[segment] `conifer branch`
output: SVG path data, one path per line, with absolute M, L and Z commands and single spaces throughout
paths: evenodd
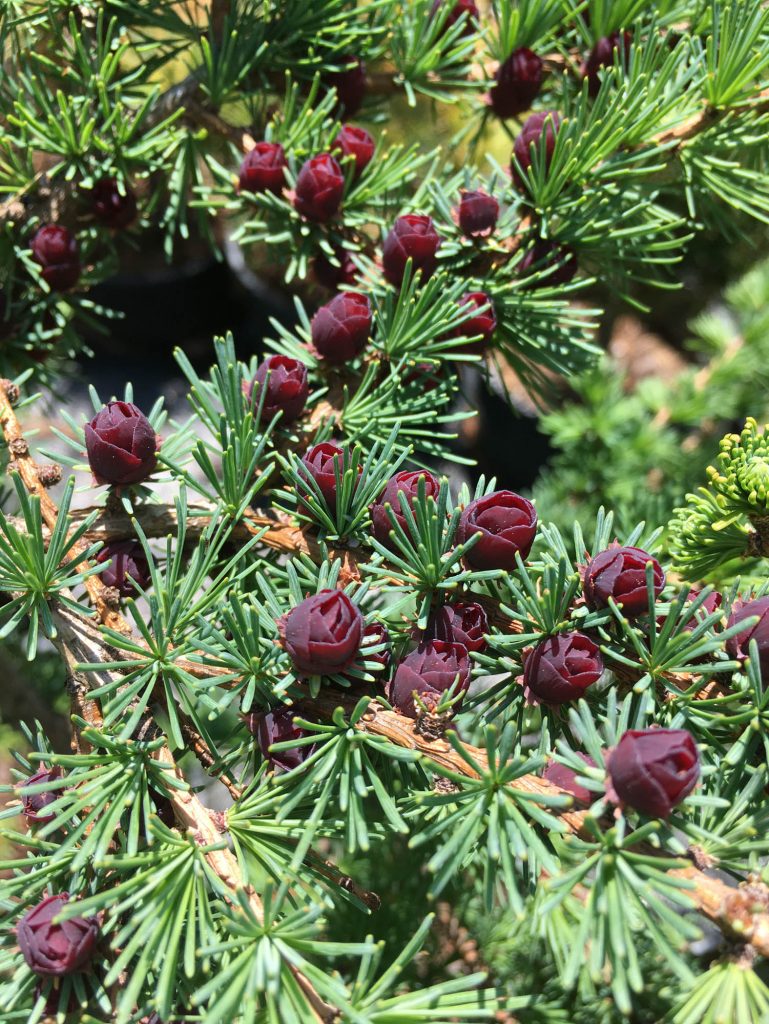
M 260 543 L 271 549 L 290 556 L 307 555 L 320 564 L 326 557 L 342 561 L 341 578 L 344 583 L 361 580 L 358 553 L 344 547 L 331 547 L 322 552 L 312 529 L 295 526 L 249 508 L 231 530 L 232 543 L 242 543 L 261 532 Z M 161 537 L 173 532 L 177 524 L 175 509 L 168 505 L 148 504 L 137 507 L 135 515 L 147 537 Z M 85 535 L 91 541 L 123 540 L 133 538 L 135 533 L 128 516 L 118 510 L 101 514 Z M 488 596 L 473 592 L 473 599 L 484 606 L 493 625 L 503 633 L 521 634 L 526 630 L 523 623 L 511 619 L 500 610 L 498 602 Z M 203 504 L 190 506 L 186 528 L 187 542 L 195 544 L 210 521 L 211 510 Z M 716 678 L 698 688 L 694 695 L 697 700 L 711 699 L 729 693 L 728 687 Z M 695 685 L 699 677 L 693 673 L 668 672 L 662 677 L 681 691 L 687 691 Z M 612 668 L 618 679 L 630 685 L 638 681 L 639 673 L 617 662 Z M 184 663 L 190 674 L 208 679 L 217 673 L 191 663 Z M 81 521 L 95 510 L 89 507 L 73 512 L 73 521 Z
M 752 944 L 761 956 L 769 957 L 769 887 L 756 879 L 734 888 L 695 865 L 670 870 L 670 875 L 692 884 L 691 895 L 699 911 L 727 934 Z M 457 774 L 472 778 L 479 777 L 468 760 L 460 756 L 445 739 L 428 737 L 419 733 L 414 721 L 372 700 L 366 712 L 355 724 L 355 729 L 384 737 L 398 746 L 417 751 L 435 763 Z M 356 703 L 356 698 L 345 693 L 322 690 L 312 702 L 313 711 L 329 720 L 338 706 L 351 711 Z M 586 827 L 587 810 L 551 808 L 551 812 L 572 833 L 586 839 L 594 838 L 592 831 Z M 524 792 L 548 797 L 564 795 L 564 791 L 537 775 L 522 775 L 509 785 Z M 483 768 L 489 768 L 486 751 L 461 741 L 467 756 Z M 650 856 L 670 856 L 657 847 L 639 843 L 639 850 Z
M 48 530 L 53 530 L 56 524 L 58 510 L 41 479 L 41 469 L 30 454 L 29 447 L 14 411 L 11 399 L 16 387 L 10 380 L 0 380 L 0 424 L 10 456 L 9 470 L 18 472 L 28 491 L 39 498 L 42 516 Z M 101 622 L 106 626 L 117 631 L 124 631 L 126 627 L 125 620 L 111 605 L 106 594 L 107 589 L 98 576 L 90 576 L 85 581 L 85 586 Z M 81 555 L 87 550 L 87 544 L 82 541 L 71 549 L 70 558 Z

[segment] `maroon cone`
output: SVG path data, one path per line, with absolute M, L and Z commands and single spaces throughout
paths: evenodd
M 481 291 L 465 293 L 460 300 L 460 306 L 473 306 L 479 311 L 474 315 L 460 324 L 455 330 L 455 336 L 463 336 L 479 340 L 469 342 L 463 347 L 462 351 L 475 354 L 484 350 L 488 345 L 497 327 L 497 322 L 493 304 L 489 295 Z
M 577 781 L 577 772 L 567 766 L 551 760 L 543 773 L 543 778 L 552 784 L 570 793 L 579 801 L 583 803 L 592 803 L 598 796 Z M 578 757 L 588 766 L 595 767 L 595 761 L 587 755 L 581 752 L 576 752 Z
M 382 256 L 384 274 L 389 283 L 397 287 L 401 284 L 408 259 L 412 259 L 412 273 L 421 272 L 424 281 L 434 273 L 437 263 L 436 256 L 441 240 L 429 216 L 416 214 L 409 214 L 398 217 L 384 241 Z
M 247 397 L 256 410 L 261 399 L 261 389 L 267 387 L 260 419 L 262 423 L 269 422 L 278 412 L 282 413 L 281 423 L 285 425 L 295 421 L 304 410 L 309 392 L 307 369 L 302 361 L 283 355 L 270 355 L 265 358 L 258 368 L 254 380 L 244 388 Z
M 285 647 L 298 673 L 309 676 L 337 674 L 348 668 L 359 654 L 363 630 L 363 618 L 360 611 L 342 590 L 324 590 L 301 602 L 286 615 L 284 625 L 284 639 Z
M 436 707 L 441 696 L 453 686 L 455 695 L 467 690 L 470 679 L 470 667 L 467 650 L 464 645 L 436 640 L 424 643 L 406 657 L 399 665 L 389 689 L 388 699 L 392 705 L 405 715 L 415 718 L 419 710 L 414 698 L 415 693 L 429 707 Z
M 551 704 L 560 704 L 579 699 L 589 687 L 595 683 L 603 673 L 604 665 L 599 648 L 588 636 L 577 631 L 559 633 L 539 643 L 526 659 L 524 670 L 524 684 L 538 699 Z
M 726 640 L 726 647 L 730 657 L 742 661 L 748 657 L 750 641 L 755 639 L 758 649 L 759 669 L 763 679 L 769 678 L 769 596 L 746 602 L 735 602 L 727 622 L 727 628 L 736 625 L 747 618 L 758 616 L 758 622 Z
M 443 34 L 459 21 L 460 17 L 465 16 L 462 35 L 469 35 L 477 30 L 480 16 L 478 8 L 473 0 L 434 0 L 430 14 L 433 18 L 441 9 L 450 8 L 442 27 Z
M 699 625 L 701 621 L 721 608 L 723 600 L 722 596 L 718 591 L 713 591 L 706 598 L 699 608 L 696 614 L 687 619 L 681 628 L 683 632 L 691 632 Z M 689 589 L 686 600 L 686 606 L 692 604 L 699 595 L 700 591 L 696 589 Z M 657 618 L 657 624 L 659 628 L 663 628 L 667 619 L 667 615 L 662 615 Z
M 382 623 L 375 621 L 365 626 L 362 636 L 361 649 L 357 658 L 352 667 L 357 668 L 362 672 L 366 670 L 364 662 L 373 663 L 378 667 L 370 670 L 376 674 L 377 682 L 381 679 L 383 674 L 389 669 L 392 659 L 391 639 L 388 631 Z M 352 683 L 359 683 L 360 679 L 345 672 L 344 676 Z M 374 653 L 370 653 L 370 648 L 381 645 L 385 645 L 382 649 Z
M 465 555 L 465 561 L 470 568 L 478 570 L 505 569 L 512 571 L 517 568 L 515 555 L 519 552 L 522 559 L 527 559 L 537 531 L 537 514 L 531 502 L 514 492 L 503 489 L 470 502 L 462 512 L 457 533 L 458 542 L 464 544 L 478 532 L 482 536 Z
M 369 132 L 362 128 L 349 124 L 344 124 L 333 143 L 332 149 L 340 151 L 343 157 L 354 157 L 354 177 L 358 178 L 363 172 L 372 160 L 375 150 L 375 142 Z
M 77 240 L 67 228 L 57 224 L 46 224 L 39 228 L 30 242 L 32 257 L 42 267 L 41 276 L 53 291 L 63 291 L 73 287 L 79 280 L 81 269 Z
M 625 616 L 634 617 L 648 611 L 649 606 L 646 579 L 646 564 L 651 561 L 653 572 L 653 588 L 655 596 L 659 596 L 665 586 L 665 575 L 658 561 L 645 551 L 636 547 L 616 545 L 601 552 L 589 561 L 585 569 L 583 587 L 586 603 L 593 608 L 607 608 L 610 596 L 620 606 Z
M 667 818 L 671 812 L 694 788 L 698 780 L 700 771 L 698 750 L 692 737 L 686 730 L 651 728 L 644 730 L 630 730 L 625 733 L 607 759 L 607 769 L 611 785 L 619 801 L 649 816 Z
M 353 359 L 363 351 L 370 337 L 372 322 L 372 315 L 369 299 L 361 293 L 347 291 L 336 295 L 332 300 L 317 311 L 311 323 L 311 337 L 313 345 L 323 360 L 331 365 L 340 365 Z
M 46 824 L 54 819 L 55 815 L 45 810 L 61 795 L 61 790 L 49 790 L 37 793 L 23 794 L 21 797 L 23 812 L 28 822 L 40 825 Z M 18 785 L 28 786 L 52 782 L 62 777 L 62 770 L 58 765 L 48 769 L 42 769 Z
M 341 481 L 345 468 L 344 449 L 332 442 L 322 442 L 310 448 L 302 457 L 302 463 L 309 476 L 317 483 L 330 512 L 335 514 L 337 503 L 337 472 Z M 358 474 L 362 469 L 358 465 Z
M 255 193 L 270 192 L 279 196 L 285 184 L 284 170 L 287 166 L 284 148 L 279 144 L 260 140 L 244 158 L 239 169 L 239 190 Z
M 95 183 L 90 193 L 92 209 L 95 217 L 105 226 L 114 230 L 121 230 L 126 228 L 137 218 L 137 201 L 135 193 L 128 185 L 122 185 L 122 191 L 115 177 L 105 177 Z
M 474 602 L 459 602 L 444 605 L 434 613 L 429 622 L 425 635 L 425 640 L 435 640 L 464 645 L 469 652 L 482 652 L 488 645 L 485 635 L 489 632 L 488 618 L 482 605 Z
M 544 136 L 544 160 L 545 168 L 549 168 L 554 152 L 556 137 L 561 125 L 560 115 L 555 112 L 542 112 L 531 115 L 524 124 L 515 141 L 513 151 L 514 159 L 511 166 L 512 181 L 520 189 L 524 189 L 528 181 L 528 170 L 532 165 L 534 152 L 540 153 L 542 146 L 541 140 Z
M 142 547 L 136 540 L 115 541 L 105 545 L 96 557 L 96 563 L 103 563 L 111 560 L 112 564 L 101 572 L 100 577 L 105 586 L 117 589 L 122 597 L 133 597 L 138 593 L 134 581 L 144 590 L 150 583 L 149 565 Z
M 495 77 L 495 83 L 491 88 L 489 96 L 490 104 L 495 114 L 503 119 L 515 117 L 529 110 L 541 90 L 544 76 L 544 68 L 542 59 L 530 49 L 524 47 L 514 51 L 499 65 Z
M 532 247 L 526 252 L 518 267 L 518 276 L 525 277 L 534 273 L 541 275 L 538 279 L 526 287 L 550 287 L 568 284 L 577 273 L 578 265 L 576 254 L 572 248 L 547 239 L 537 239 Z
M 70 900 L 67 892 L 56 895 L 48 896 L 23 916 L 17 925 L 17 941 L 27 965 L 37 974 L 45 976 L 61 977 L 81 970 L 90 963 L 99 932 L 98 924 L 94 918 L 76 917 L 55 925 L 53 920 Z
M 695 627 L 698 621 L 708 616 L 713 614 L 721 608 L 723 601 L 722 595 L 717 591 L 711 591 L 700 606 L 696 614 L 685 626 L 685 631 L 692 631 Z M 692 603 L 699 595 L 701 590 L 691 589 L 687 596 L 687 603 Z
M 296 210 L 310 221 L 326 222 L 336 215 L 340 208 L 344 190 L 344 176 L 336 158 L 324 152 L 306 161 L 300 170 L 296 180 L 294 202 Z
M 324 79 L 326 85 L 335 87 L 340 111 L 348 117 L 353 117 L 359 110 L 363 102 L 367 88 L 365 63 L 360 59 L 347 56 L 335 58 L 335 63 L 346 66 L 341 71 L 328 73 Z
M 294 723 L 296 712 L 286 708 L 278 708 L 270 711 L 251 713 L 245 716 L 247 728 L 256 737 L 262 756 L 268 761 L 271 768 L 277 773 L 287 772 L 303 763 L 315 749 L 314 745 L 309 744 L 278 751 L 269 751 L 273 744 L 301 739 L 311 734 Z
M 455 377 L 455 373 L 448 363 L 419 362 L 406 372 L 402 379 L 403 385 L 418 384 L 422 392 L 427 392 L 435 390 L 443 383 Z
M 394 528 L 385 506 L 389 504 L 396 520 L 406 533 L 410 536 L 410 529 L 403 514 L 398 494 L 402 493 L 405 497 L 409 508 L 413 509 L 415 500 L 419 494 L 419 481 L 424 478 L 424 489 L 425 499 L 432 497 L 437 500 L 440 488 L 440 482 L 433 474 L 426 470 L 402 471 L 396 474 L 389 480 L 382 493 L 370 509 L 374 537 L 382 544 L 397 551 L 397 547 L 390 534 Z
M 473 238 L 482 237 L 491 233 L 496 226 L 499 214 L 499 204 L 496 198 L 481 190 L 462 191 L 458 211 L 458 218 L 460 229 L 465 236 Z
M 374 621 L 365 627 L 363 633 L 363 644 L 361 652 L 363 660 L 377 663 L 384 672 L 389 668 L 392 658 L 391 638 L 387 629 L 382 623 Z M 372 653 L 368 653 L 367 648 L 381 645 L 385 645 L 382 650 Z
M 92 471 L 99 484 L 128 485 L 144 481 L 155 471 L 157 463 L 158 440 L 150 422 L 137 406 L 129 402 L 115 401 L 107 404 L 84 428 L 87 456 Z
M 622 51 L 625 63 L 629 58 L 632 46 L 632 35 L 629 31 L 622 32 L 616 31 L 598 40 L 580 69 L 582 77 L 588 79 L 588 92 L 591 97 L 595 97 L 600 89 L 601 82 L 599 74 L 600 69 L 613 65 L 618 51 Z

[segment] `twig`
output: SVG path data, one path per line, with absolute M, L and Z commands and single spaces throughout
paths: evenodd
M 699 912 L 730 934 L 750 943 L 764 957 L 769 956 L 769 888 L 761 882 L 752 879 L 738 887 L 731 887 L 719 879 L 711 877 L 694 864 L 667 872 L 673 877 L 679 878 L 692 887 L 691 894 Z M 354 726 L 357 730 L 381 736 L 398 746 L 418 751 L 437 764 L 455 773 L 471 778 L 480 777 L 471 765 L 444 739 L 429 739 L 416 733 L 413 721 L 372 701 L 367 711 Z M 345 692 L 323 690 L 312 702 L 313 712 L 324 718 L 331 718 L 336 708 L 341 707 L 349 712 L 355 705 L 357 697 Z M 595 835 L 585 826 L 589 811 L 550 808 L 550 813 L 565 825 L 568 831 L 592 841 Z M 510 783 L 511 788 L 540 796 L 562 796 L 565 792 L 537 775 L 524 775 Z M 486 751 L 462 742 L 463 750 L 483 769 L 489 768 Z M 666 856 L 663 850 L 643 844 L 643 852 L 656 856 Z
M 28 491 L 39 498 L 42 518 L 49 530 L 54 530 L 59 510 L 41 480 L 39 467 L 30 454 L 28 445 L 12 406 L 10 397 L 16 388 L 10 380 L 0 379 L 0 425 L 12 459 L 8 468 L 18 472 Z M 99 577 L 93 575 L 85 580 L 85 587 L 102 623 L 115 631 L 125 632 L 128 627 L 124 619 L 108 602 L 105 595 L 106 588 Z M 81 540 L 71 548 L 68 557 L 69 562 L 84 555 L 88 546 L 87 541 Z
M 176 712 L 179 718 L 180 730 L 187 746 L 195 755 L 202 766 L 213 778 L 222 783 L 228 791 L 233 800 L 237 801 L 242 795 L 242 790 L 225 771 L 211 772 L 216 762 L 208 746 L 189 718 L 178 708 Z

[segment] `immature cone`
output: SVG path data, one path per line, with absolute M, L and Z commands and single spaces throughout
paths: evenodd
M 577 630 L 558 634 L 539 643 L 527 658 L 524 667 L 524 683 L 537 698 L 551 704 L 560 704 L 579 699 L 587 689 L 599 679 L 603 672 L 604 666 L 599 647 L 588 637 Z
M 137 201 L 135 193 L 128 185 L 119 186 L 117 179 L 113 177 L 105 177 L 95 183 L 90 193 L 92 210 L 96 219 L 106 226 L 114 230 L 121 230 L 127 228 L 137 217 Z
M 428 215 L 408 214 L 397 218 L 384 243 L 382 255 L 383 268 L 386 279 L 397 288 L 401 284 L 408 259 L 412 259 L 412 273 L 421 272 L 424 281 L 434 273 L 437 263 L 436 254 L 442 240 L 434 227 L 432 220 Z
M 457 533 L 458 542 L 464 544 L 479 532 L 482 536 L 467 552 L 464 557 L 467 565 L 477 570 L 505 569 L 513 571 L 517 568 L 516 552 L 525 560 L 530 552 L 537 531 L 537 516 L 533 504 L 516 493 L 503 489 L 470 502 L 462 512 Z
M 330 290 L 335 291 L 341 287 L 354 284 L 358 275 L 358 271 L 349 252 L 335 245 L 334 254 L 336 262 L 332 262 L 330 258 L 323 252 L 316 256 L 312 265 L 313 272 L 318 283 Z
M 266 391 L 259 421 L 265 423 L 270 421 L 278 412 L 282 412 L 281 424 L 286 425 L 296 420 L 304 410 L 309 392 L 307 369 L 304 363 L 290 357 L 278 354 L 267 356 L 259 366 L 253 381 L 244 389 L 254 409 L 258 409 L 263 387 Z
M 455 330 L 455 335 L 479 339 L 466 345 L 463 350 L 472 353 L 479 353 L 487 347 L 497 327 L 497 322 L 493 304 L 489 295 L 482 291 L 465 293 L 460 299 L 460 306 L 474 306 L 478 312 L 460 324 Z
M 302 745 L 278 751 L 270 751 L 270 747 L 274 744 L 300 739 L 310 735 L 307 731 L 296 726 L 294 720 L 297 713 L 287 708 L 279 708 L 269 711 L 246 714 L 246 725 L 250 732 L 256 737 L 262 756 L 269 762 L 270 766 L 277 774 L 291 770 L 305 761 L 314 750 L 314 745 Z
M 268 191 L 276 195 L 280 195 L 285 183 L 284 171 L 287 165 L 284 149 L 279 143 L 260 141 L 254 147 L 243 159 L 239 172 L 239 190 L 255 193 Z
M 735 602 L 727 622 L 727 628 L 734 626 L 748 618 L 758 616 L 758 622 L 726 640 L 726 647 L 730 657 L 742 661 L 749 656 L 750 641 L 755 639 L 758 650 L 759 668 L 763 679 L 769 678 L 769 596 L 743 603 L 739 601 Z
M 336 90 L 338 105 L 342 113 L 349 117 L 354 116 L 361 107 L 367 88 L 365 63 L 361 59 L 348 56 L 336 58 L 335 63 L 347 66 L 341 71 L 328 73 L 324 78 L 324 82 L 329 86 L 333 86 Z
M 443 23 L 443 32 L 447 31 L 464 15 L 462 35 L 471 35 L 477 28 L 480 16 L 478 8 L 473 0 L 434 0 L 431 11 L 432 18 L 442 9 L 451 8 Z
M 307 598 L 285 615 L 284 638 L 285 647 L 298 673 L 305 676 L 332 675 L 341 672 L 350 666 L 359 653 L 363 631 L 363 618 L 360 611 L 342 590 L 325 590 Z
M 458 218 L 460 229 L 465 236 L 475 238 L 490 234 L 496 226 L 499 214 L 499 203 L 495 198 L 482 190 L 461 191 L 460 203 L 458 209 Z
M 685 631 L 692 631 L 695 627 L 698 621 L 716 612 L 721 608 L 723 601 L 722 595 L 717 591 L 711 591 L 700 606 L 695 616 L 689 620 L 685 627 Z M 690 589 L 687 598 L 687 603 L 692 603 L 699 595 L 701 591 L 696 589 Z
M 388 698 L 391 704 L 406 716 L 416 718 L 419 710 L 414 698 L 415 693 L 428 707 L 437 705 L 441 696 L 453 686 L 455 695 L 465 692 L 470 682 L 470 665 L 465 645 L 436 640 L 424 643 L 411 653 L 399 664 L 389 689 Z M 453 707 L 459 707 L 460 701 Z
M 99 484 L 125 485 L 137 483 L 145 480 L 155 471 L 157 463 L 158 439 L 150 422 L 137 406 L 129 402 L 115 401 L 107 404 L 84 428 L 88 460 L 95 478 Z
M 385 506 L 389 504 L 396 520 L 408 536 L 411 532 L 402 510 L 398 494 L 402 493 L 405 497 L 409 508 L 414 509 L 414 502 L 418 497 L 420 488 L 419 483 L 420 479 L 424 479 L 424 491 L 425 499 L 432 497 L 437 500 L 440 488 L 440 482 L 433 474 L 425 470 L 402 471 L 391 477 L 382 493 L 370 509 L 373 536 L 382 544 L 392 549 L 397 549 L 391 534 L 394 528 Z
M 296 180 L 294 204 L 299 213 L 309 220 L 317 222 L 325 222 L 335 216 L 341 205 L 344 189 L 344 176 L 336 159 L 328 153 L 323 153 L 306 161 L 300 170 Z
M 75 917 L 56 925 L 53 920 L 69 901 L 69 894 L 65 892 L 44 899 L 22 917 L 17 926 L 17 941 L 27 965 L 38 975 L 60 977 L 82 970 L 90 962 L 99 932 L 98 924 L 94 918 Z
M 599 74 L 600 69 L 613 65 L 618 51 L 622 51 L 624 60 L 627 61 L 630 55 L 632 44 L 632 34 L 627 31 L 622 32 L 616 31 L 607 36 L 599 39 L 580 68 L 581 75 L 588 80 L 588 92 L 591 97 L 595 97 L 600 89 L 601 82 Z
M 361 654 L 364 660 L 374 662 L 381 666 L 383 671 L 387 670 L 392 660 L 391 638 L 387 628 L 381 623 L 376 621 L 366 625 L 363 632 L 362 649 Z M 385 644 L 383 649 L 374 653 L 368 653 L 366 648 Z
M 713 591 L 706 598 L 699 608 L 696 614 L 691 616 L 681 627 L 682 631 L 687 632 L 692 632 L 700 623 L 705 618 L 720 609 L 723 601 L 722 595 L 718 591 Z M 700 592 L 698 589 L 690 589 L 687 595 L 686 603 L 689 605 L 697 598 Z M 657 620 L 658 627 L 662 628 L 667 620 L 667 615 L 660 615 Z
M 77 240 L 67 228 L 57 224 L 46 224 L 39 228 L 31 240 L 30 245 L 33 259 L 42 267 L 41 276 L 53 291 L 63 291 L 73 287 L 79 279 L 81 270 Z
M 699 778 L 699 754 L 693 738 L 686 730 L 651 728 L 643 730 L 630 730 L 624 733 L 617 746 L 610 754 L 606 763 L 610 783 L 619 801 L 651 817 L 667 818 L 671 812 L 694 788 Z
M 22 795 L 21 799 L 24 814 L 28 822 L 41 825 L 52 821 L 55 815 L 45 810 L 61 795 L 61 790 L 49 790 L 41 792 Z M 23 785 L 28 786 L 52 782 L 62 777 L 62 770 L 58 765 L 51 768 L 41 770 L 23 781 Z
M 366 672 L 364 662 L 374 663 L 378 667 L 371 670 L 376 673 L 377 682 L 381 679 L 383 674 L 388 670 L 392 660 L 391 636 L 383 624 L 375 621 L 365 626 L 363 631 L 360 652 L 352 667 Z M 343 675 L 353 684 L 361 682 L 359 678 L 348 672 Z M 386 645 L 380 650 L 374 653 L 369 651 L 371 647 Z
M 647 552 L 637 547 L 613 546 L 601 552 L 588 562 L 584 574 L 583 589 L 586 602 L 591 608 L 603 608 L 608 606 L 609 598 L 613 598 L 626 617 L 634 617 L 648 611 L 649 605 L 646 578 L 646 564 L 652 563 L 654 596 L 659 596 L 665 586 L 665 575 L 658 561 Z
M 354 158 L 354 177 L 358 178 L 372 160 L 375 150 L 375 142 L 369 132 L 362 128 L 349 124 L 344 124 L 340 130 L 332 146 L 333 151 L 339 150 L 344 157 L 350 156 Z
M 317 311 L 311 323 L 311 337 L 313 345 L 321 357 L 331 365 L 340 365 L 353 359 L 363 350 L 370 337 L 372 322 L 372 315 L 369 299 L 361 293 L 346 291 L 335 296 L 332 300 Z
M 337 502 L 337 472 L 341 481 L 344 470 L 344 449 L 332 442 L 322 442 L 308 449 L 302 458 L 302 463 L 310 477 L 315 481 L 321 492 L 330 512 L 335 514 Z
M 550 287 L 564 285 L 570 282 L 577 273 L 578 265 L 576 254 L 572 248 L 547 239 L 537 239 L 532 247 L 526 252 L 518 267 L 518 276 L 525 277 L 535 272 L 541 275 L 531 286 L 536 287 Z
M 444 605 L 435 612 L 429 621 L 425 636 L 425 640 L 435 640 L 464 645 L 469 652 L 482 652 L 488 645 L 485 635 L 489 632 L 489 622 L 483 606 L 474 602 L 459 602 Z
M 144 590 L 150 582 L 150 573 L 148 561 L 141 546 L 136 540 L 109 542 L 96 556 L 96 563 L 103 563 L 111 560 L 111 564 L 99 574 L 105 586 L 117 589 L 122 597 L 133 597 L 138 593 L 134 581 Z
M 540 57 L 531 50 L 524 47 L 514 51 L 499 65 L 495 77 L 495 82 L 490 91 L 489 98 L 492 109 L 501 118 L 515 117 L 530 109 L 541 89 L 543 81 L 543 63 Z
M 567 766 L 551 760 L 543 772 L 543 778 L 552 784 L 570 793 L 579 801 L 583 803 L 592 803 L 597 796 L 577 781 L 577 772 Z M 595 767 L 595 761 L 587 755 L 581 752 L 577 752 L 577 756 L 588 766 Z
M 455 376 L 455 372 L 449 363 L 418 362 L 402 377 L 402 385 L 418 384 L 422 393 L 430 392 L 437 389 L 441 384 Z
M 543 144 L 541 141 L 544 136 L 544 168 L 549 168 L 554 152 L 556 137 L 561 125 L 560 115 L 555 112 L 542 112 L 531 115 L 524 124 L 514 143 L 513 151 L 514 159 L 511 165 L 512 180 L 519 189 L 525 188 L 528 181 L 528 170 L 532 165 L 534 152 L 541 153 Z

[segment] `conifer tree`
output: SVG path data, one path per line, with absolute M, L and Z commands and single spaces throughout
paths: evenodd
M 486 6 L 465 0 L 221 0 L 217 2 L 8 0 L 0 20 L 5 63 L 0 130 L 3 320 L 0 416 L 8 474 L 0 517 L 0 636 L 22 642 L 31 662 L 50 644 L 65 668 L 72 750 L 58 753 L 41 727 L 31 730 L 12 783 L 2 836 L 16 848 L 0 882 L 0 1005 L 7 1021 L 404 1024 L 417 1021 L 576 1020 L 758 1023 L 769 1019 L 767 853 L 769 587 L 760 577 L 767 541 L 768 445 L 757 421 L 724 439 L 717 465 L 669 521 L 631 522 L 631 506 L 552 524 L 501 479 L 458 484 L 440 469 L 453 459 L 463 368 L 513 369 L 536 402 L 558 378 L 592 372 L 601 309 L 580 301 L 581 292 L 635 300 L 637 284 L 674 284 L 676 264 L 706 229 L 728 241 L 736 223 L 767 219 L 769 8 L 746 0 L 498 0 Z M 136 406 L 132 389 L 93 398 L 93 417 L 81 423 L 63 410 L 56 432 L 71 456 L 33 447 L 27 417 L 89 326 L 111 320 L 88 294 L 116 265 L 117 244 L 160 231 L 168 254 L 194 230 L 218 249 L 225 231 L 259 272 L 295 292 L 296 323 L 273 323 L 262 358 L 247 360 L 230 335 L 214 339 L 211 373 L 201 375 L 183 350 L 175 354 L 188 384 L 189 420 Z M 414 966 L 432 939 L 430 903 L 450 896 L 481 940 L 479 970 L 420 977 Z M 459 106 L 462 128 L 437 151 L 388 141 L 387 121 L 402 103 Z M 510 164 L 501 167 L 483 151 L 491 124 L 510 134 Z M 211 810 L 210 785 L 226 795 L 226 811 Z

